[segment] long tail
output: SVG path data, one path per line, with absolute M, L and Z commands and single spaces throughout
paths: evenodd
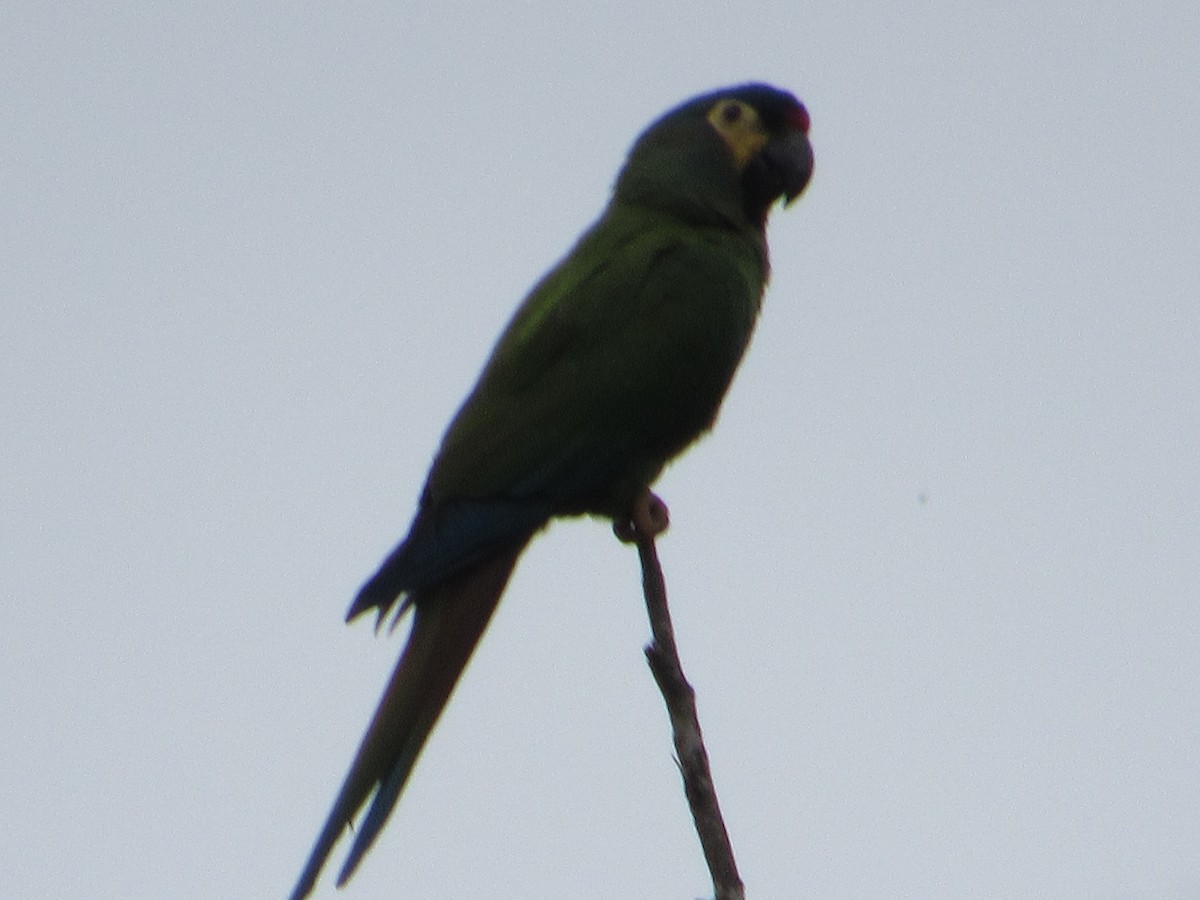
M 519 556 L 528 537 L 423 594 L 417 602 L 410 636 L 325 824 L 290 899 L 301 900 L 310 893 L 336 841 L 374 792 L 373 801 L 357 832 L 348 857 L 337 879 L 339 888 L 346 883 L 379 834 L 393 808 L 419 754 L 490 619 Z

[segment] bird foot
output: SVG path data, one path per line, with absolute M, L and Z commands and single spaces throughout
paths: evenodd
M 614 519 L 613 530 L 618 539 L 626 543 L 635 543 L 641 535 L 653 538 L 665 532 L 669 526 L 669 511 L 665 502 L 647 488 L 636 499 L 628 519 Z

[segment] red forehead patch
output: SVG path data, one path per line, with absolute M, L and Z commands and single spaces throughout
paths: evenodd
M 790 108 L 785 115 L 785 120 L 790 127 L 797 129 L 807 134 L 810 128 L 810 116 L 803 104 L 797 103 L 795 106 Z

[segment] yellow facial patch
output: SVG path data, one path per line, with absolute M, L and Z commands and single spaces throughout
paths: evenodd
M 757 111 L 751 106 L 739 100 L 728 98 L 717 101 L 708 113 L 707 120 L 730 149 L 740 172 L 750 160 L 761 151 L 768 141 L 769 135 L 763 127 Z

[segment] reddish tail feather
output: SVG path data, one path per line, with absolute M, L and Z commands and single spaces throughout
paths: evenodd
M 338 879 L 339 887 L 347 881 L 382 830 L 426 741 L 492 615 L 519 556 L 529 538 L 501 550 L 487 560 L 413 598 L 414 618 L 409 638 L 316 844 L 290 899 L 301 900 L 310 893 L 336 841 L 364 805 L 374 795 Z

